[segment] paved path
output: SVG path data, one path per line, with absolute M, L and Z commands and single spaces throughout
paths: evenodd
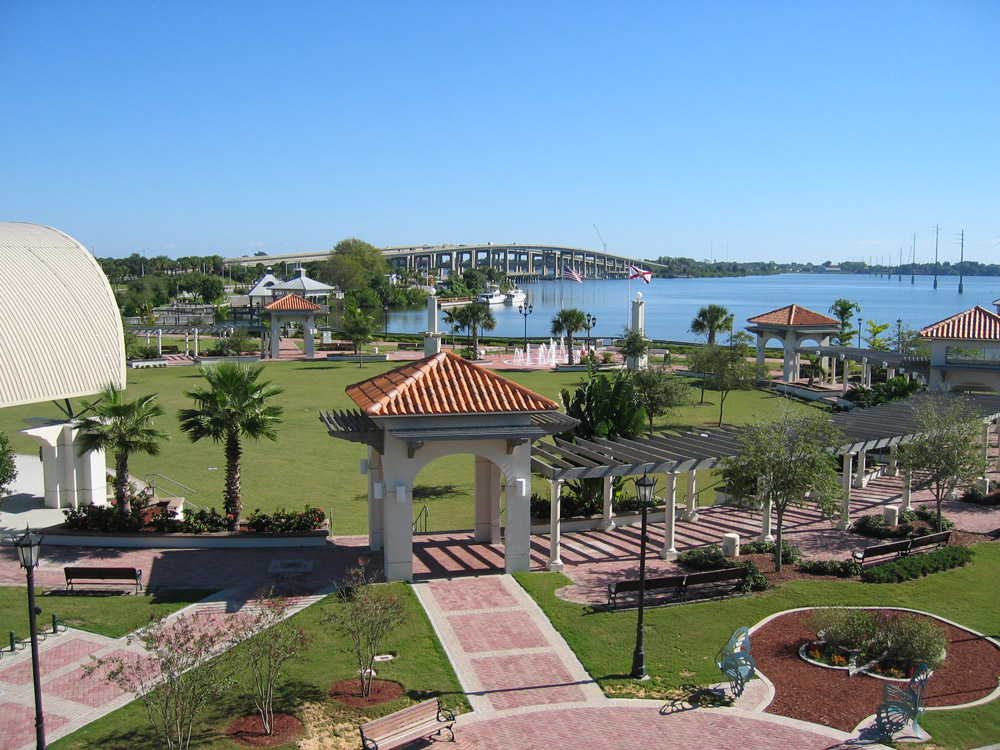
M 802 749 L 829 750 L 851 738 L 847 733 L 745 709 L 694 709 L 651 701 L 608 700 L 539 608 L 510 575 L 435 580 L 414 584 L 414 589 L 437 632 L 474 711 L 459 718 L 456 727 L 456 747 L 466 749 L 547 747 L 552 749 L 597 750 L 611 746 L 638 749 L 711 747 L 715 750 L 769 750 L 776 746 Z M 756 710 L 765 707 L 758 691 L 747 691 Z
M 114 639 L 74 629 L 68 629 L 39 643 L 39 656 L 46 738 L 50 742 L 71 733 L 132 701 L 135 695 L 101 679 L 100 673 L 89 677 L 83 669 L 98 658 L 119 657 L 142 657 L 145 653 L 138 643 L 129 644 L 126 638 Z M 30 750 L 35 747 L 35 715 L 30 648 L 26 647 L 13 654 L 7 651 L 0 662 L 0 750 Z M 168 620 L 182 615 L 212 615 L 220 628 L 226 628 L 225 620 L 252 603 L 251 595 L 245 588 L 222 590 L 216 595 L 173 614 Z M 326 592 L 317 595 L 291 598 L 289 616 L 322 599 Z

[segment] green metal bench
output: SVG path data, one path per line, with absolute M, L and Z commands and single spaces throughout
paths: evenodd
M 669 588 L 674 589 L 673 596 L 679 598 L 683 596 L 687 574 L 676 575 L 653 578 L 646 578 L 645 587 L 647 591 Z M 640 587 L 640 580 L 624 580 L 608 584 L 608 606 L 617 606 L 617 595 L 621 593 L 638 592 Z
M 906 688 L 890 683 L 885 685 L 883 691 L 883 701 L 876 712 L 875 725 L 879 738 L 890 739 L 904 729 L 908 722 L 912 722 L 913 735 L 919 738 L 924 738 L 918 723 L 919 716 L 923 714 L 925 709 L 921 705 L 930 671 L 926 664 L 920 664 Z
M 727 643 L 718 653 L 716 663 L 723 675 L 729 681 L 731 690 L 734 698 L 739 698 L 744 691 L 746 685 L 755 675 L 755 663 L 751 654 L 750 640 L 748 628 L 742 627 L 734 632 Z

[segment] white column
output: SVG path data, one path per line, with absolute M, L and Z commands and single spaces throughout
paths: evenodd
M 612 498 L 612 488 L 613 478 L 609 476 L 603 478 L 603 499 L 602 518 L 600 526 L 600 530 L 607 532 L 611 531 L 617 527 L 613 519 L 614 518 Z
M 157 329 L 157 350 L 158 356 L 162 356 L 162 329 Z
M 898 475 L 899 471 L 898 466 L 898 444 L 892 444 L 889 449 L 889 460 L 887 468 L 885 472 L 886 476 L 894 477 Z
M 107 493 L 106 460 L 104 450 L 88 451 L 79 456 L 74 449 L 75 465 L 75 471 L 77 479 L 77 506 L 93 505 L 102 506 L 107 505 Z M 76 437 L 81 433 L 76 430 Z
M 765 352 L 764 337 L 759 332 L 756 336 L 756 364 L 761 368 L 765 363 Z
M 772 529 L 772 501 L 768 501 L 761 506 L 761 532 L 758 539 L 763 542 L 773 542 L 775 538 Z
M 845 531 L 850 525 L 850 506 L 852 471 L 854 454 L 848 453 L 843 455 L 843 470 L 842 477 L 843 497 L 842 502 L 843 512 L 841 520 L 837 524 L 838 528 Z
M 696 489 L 697 474 L 696 470 L 687 471 L 687 487 L 686 510 L 682 517 L 685 521 L 694 521 L 698 519 L 697 508 L 697 487 Z
M 59 503 L 57 507 L 77 509 L 77 480 L 75 466 L 74 428 L 69 424 L 65 424 L 60 432 L 57 445 L 57 451 L 60 475 Z
M 562 571 L 564 567 L 560 557 L 561 531 L 561 487 L 563 483 L 561 480 L 550 480 L 551 495 L 550 510 L 550 550 L 549 559 L 546 565 L 548 571 Z
M 857 467 L 853 483 L 853 488 L 864 488 L 867 482 L 866 479 L 867 463 L 866 465 L 867 451 L 865 450 L 858 451 Z
M 490 542 L 490 510 L 492 497 L 493 463 L 489 459 L 476 455 L 474 463 L 474 542 Z
M 794 343 L 789 334 L 785 334 L 787 335 L 782 339 L 783 343 L 783 353 L 782 376 L 782 380 L 787 383 L 792 381 L 794 373 L 794 355 L 793 351 Z
M 383 551 L 384 571 L 387 581 L 410 581 L 413 577 L 412 548 L 412 529 L 413 517 L 411 488 L 405 485 L 390 482 L 384 489 L 383 495 L 384 523 L 384 547 Z
M 911 510 L 911 491 L 912 493 L 911 483 L 912 477 L 909 469 L 904 469 L 904 478 L 901 499 L 901 510 Z
M 846 394 L 848 390 L 848 385 L 849 363 L 845 356 L 845 358 L 841 360 L 842 364 L 842 394 Z
M 985 422 L 983 425 L 983 441 L 984 457 L 988 462 L 989 454 L 989 448 L 990 426 L 991 426 L 989 422 Z
M 312 359 L 314 356 L 315 351 L 314 346 L 314 315 L 307 315 L 304 333 L 305 354 L 307 358 Z
M 193 355 L 196 359 L 199 355 L 199 332 L 197 328 L 194 328 L 193 333 Z
M 368 447 L 368 511 L 369 533 L 369 547 L 373 553 L 382 549 L 383 527 L 383 507 L 386 489 L 384 485 L 381 454 L 372 447 Z
M 507 485 L 505 521 L 506 531 L 504 541 L 505 573 L 526 572 L 531 569 L 531 533 L 530 500 L 531 475 L 530 464 L 530 444 L 526 443 L 516 448 L 511 463 L 515 468 L 507 470 Z
M 270 317 L 270 333 L 271 355 L 271 359 L 278 359 L 280 355 L 280 346 L 279 344 L 281 333 L 277 318 L 275 314 L 271 312 Z
M 664 490 L 665 502 L 664 538 L 663 545 L 659 554 L 660 558 L 666 560 L 673 560 L 677 554 L 675 546 L 676 508 L 676 474 L 667 474 L 665 492 Z

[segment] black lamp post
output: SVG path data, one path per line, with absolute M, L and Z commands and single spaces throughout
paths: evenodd
M 862 337 L 863 321 L 860 316 L 860 307 L 857 311 L 858 313 L 858 327 L 859 325 L 858 334 L 858 347 L 860 350 L 862 343 Z
M 585 326 L 587 333 L 587 345 L 588 355 L 590 354 L 591 348 L 591 329 L 596 326 L 597 318 L 589 313 L 587 313 L 585 317 L 586 322 Z
M 34 569 L 38 564 L 40 548 L 42 537 L 33 532 L 29 528 L 24 535 L 15 540 L 14 544 L 17 550 L 20 564 L 26 571 L 27 578 L 30 631 L 35 707 L 36 746 L 37 750 L 43 750 L 47 747 L 45 739 L 39 668 L 37 629 L 37 622 L 36 618 L 40 611 L 35 605 L 34 584 Z
M 527 337 L 527 317 L 532 313 L 533 309 L 533 305 L 529 304 L 530 305 L 519 305 L 518 311 L 524 318 L 524 341 L 525 349 L 526 351 Z
M 384 317 L 384 339 L 387 340 L 388 316 L 389 305 L 386 301 L 383 305 Z
M 647 539 L 647 510 L 652 503 L 655 481 L 644 474 L 642 478 L 635 482 L 638 498 L 641 508 L 641 528 L 639 576 L 640 582 L 638 601 L 638 613 L 635 650 L 634 651 L 631 678 L 639 680 L 647 680 L 646 664 L 643 640 L 644 632 L 645 563 Z

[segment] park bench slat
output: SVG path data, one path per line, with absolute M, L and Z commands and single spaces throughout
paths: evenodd
M 407 744 L 415 740 L 448 730 L 454 740 L 453 726 L 454 722 L 454 713 L 440 706 L 440 700 L 432 699 L 366 723 L 359 727 L 363 745 L 368 750 L 385 750 Z
M 869 546 L 861 550 L 855 550 L 852 554 L 852 558 L 857 562 L 862 564 L 868 559 L 890 555 L 897 557 L 903 556 L 910 550 L 911 544 L 911 539 L 906 539 L 893 542 Z
M 936 548 L 940 547 L 947 546 L 951 535 L 951 531 L 943 531 L 934 533 L 911 539 L 911 544 L 909 552 L 928 547 L 932 547 Z
M 130 581 L 136 585 L 136 594 L 142 590 L 142 570 L 132 567 L 75 567 L 71 566 L 63 569 L 68 589 L 73 590 L 75 583 L 79 581 L 97 581 L 120 580 Z
M 748 573 L 747 569 L 741 566 L 737 567 L 647 579 L 645 585 L 646 590 L 654 590 L 668 588 L 675 588 L 674 597 L 686 599 L 688 590 L 693 585 L 716 583 L 731 580 L 744 580 Z M 608 583 L 608 606 L 617 606 L 617 595 L 626 592 L 638 592 L 640 585 L 640 580 L 628 580 Z

